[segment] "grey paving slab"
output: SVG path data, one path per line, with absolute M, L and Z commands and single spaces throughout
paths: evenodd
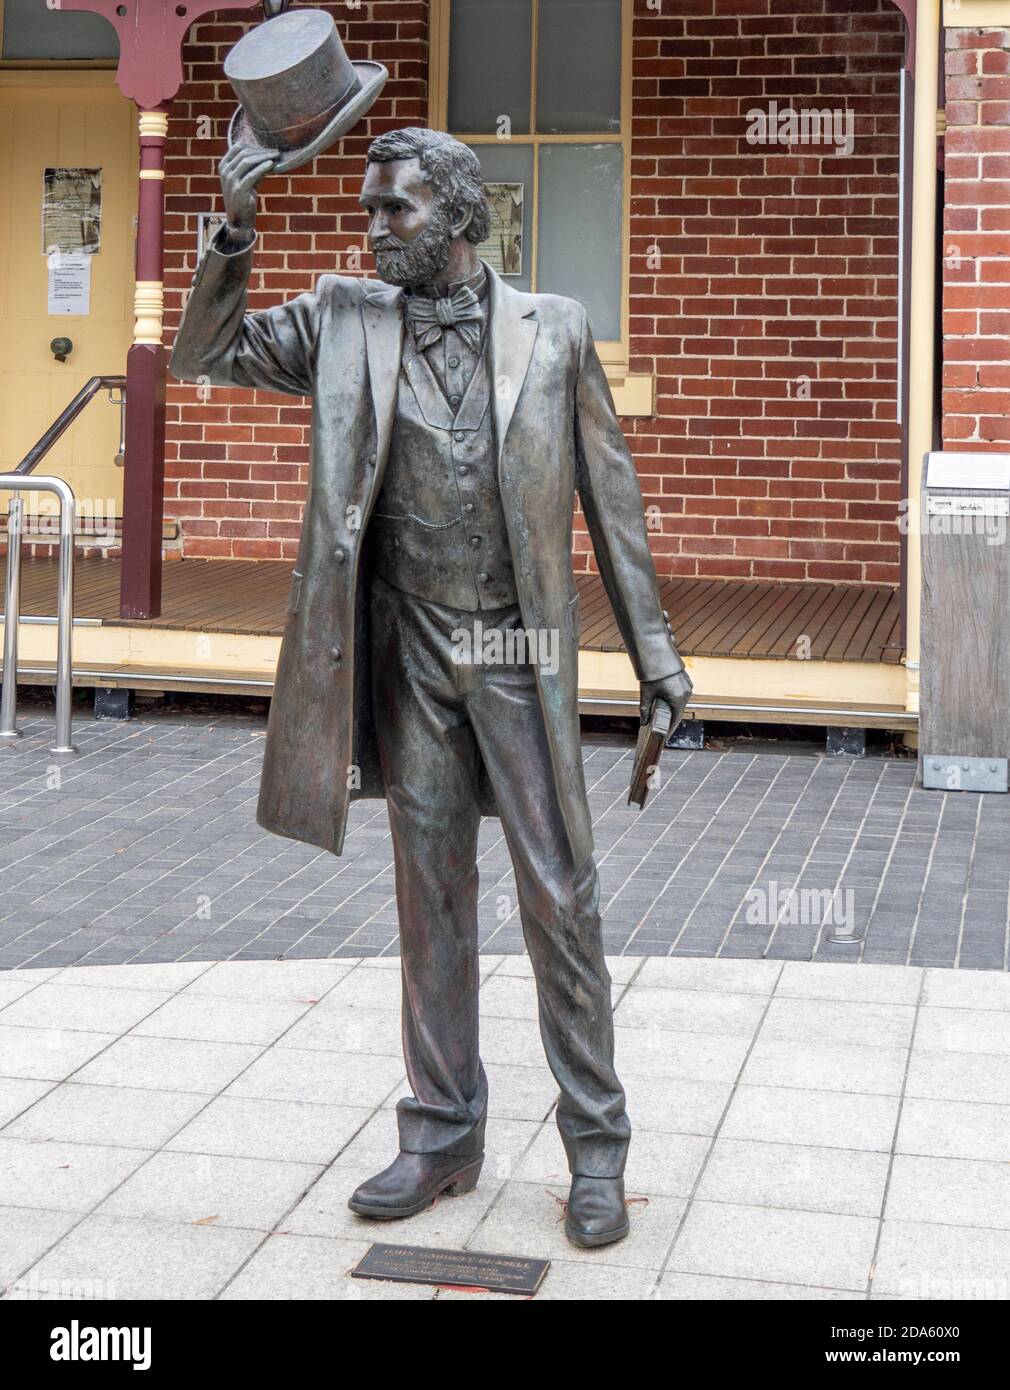
M 746 1061 L 742 1077 L 748 1084 L 799 1088 L 813 1090 L 896 1096 L 900 1094 L 908 1062 L 906 1048 L 832 1042 L 822 1043 L 805 1037 L 801 1046 L 788 1039 L 772 1040 L 762 1036 L 757 1039 Z
M 329 998 L 309 1009 L 284 1034 L 285 1047 L 343 1053 L 369 1052 L 393 1056 L 402 1055 L 402 1037 L 399 1010 L 356 1006 L 344 996 L 339 1001 Z
M 45 1210 L 41 1208 L 2 1206 L 0 1213 L 0 1298 L 27 1298 L 40 1296 L 37 1284 L 34 1290 L 28 1282 L 20 1282 L 21 1276 L 72 1228 L 81 1218 L 74 1212 Z
M 204 1104 L 197 1115 L 175 1133 L 165 1144 L 166 1149 L 195 1153 L 242 1156 L 253 1158 L 326 1165 L 351 1140 L 372 1114 L 369 1109 L 293 1101 L 254 1099 L 225 1095 Z
M 271 1044 L 284 1034 L 314 1006 L 309 1003 L 257 999 L 253 1000 L 201 995 L 179 994 L 160 1005 L 133 1026 L 130 1035 L 266 1045 Z
M 866 1289 L 878 1227 L 874 1218 L 697 1201 L 692 1206 L 668 1265 L 672 1271 L 742 1278 L 757 1277 L 776 1282 L 806 1284 L 860 1292 Z
M 617 1025 L 615 1029 L 615 1053 L 618 1071 L 625 1076 L 643 1075 L 660 1079 L 676 1079 L 718 1082 L 732 1082 L 737 1078 L 747 1056 L 750 1043 L 748 1037 L 686 1032 L 676 1033 L 653 1028 L 627 1028 Z
M 891 1151 L 899 1107 L 897 1097 L 742 1084 L 735 1093 L 719 1133 L 728 1137 L 786 1144 L 822 1146 L 887 1153 Z
M 907 1046 L 915 1016 L 914 1008 L 906 1005 L 775 997 L 772 1001 L 761 1026 L 760 1038 L 771 1041 L 790 1041 L 796 1044 L 833 1042 L 874 1046 Z
M 723 1035 L 750 1039 L 757 1030 L 768 1004 L 767 996 L 745 994 L 741 992 L 720 992 L 697 989 L 683 990 L 651 988 L 643 983 L 622 998 L 615 1012 L 615 1021 L 623 1028 L 644 1028 Z
M 21 1027 L 9 1026 L 0 1030 L 0 1069 L 8 1077 L 62 1080 L 117 1041 L 117 1034 L 97 1031 L 75 1031 L 62 1028 Z
M 0 1189 L 12 1204 L 58 1211 L 88 1212 L 92 1209 L 150 1157 L 150 1152 L 139 1148 L 114 1147 L 56 1140 L 37 1141 L 0 1135 Z
M 45 1080 L 22 1078 L 0 1077 L 0 1129 L 9 1124 L 24 1112 L 32 1108 L 38 1100 L 52 1089 L 54 1083 Z
M 623 1078 L 627 1099 L 628 1111 L 635 1129 L 708 1136 L 715 1134 L 732 1094 L 732 1086 L 727 1082 L 702 1081 L 667 1078 L 659 1086 L 647 1075 L 635 1073 Z
M 668 1271 L 661 1279 L 657 1295 L 660 1299 L 683 1301 L 850 1301 L 861 1296 L 850 1291 L 836 1290 L 813 1286 L 680 1273 L 676 1271 Z
M 809 968 L 797 970 L 794 962 L 786 962 L 782 969 L 781 978 L 776 988 L 777 998 L 788 997 L 912 1005 L 917 1002 L 922 988 L 922 971 L 894 965 L 827 963 L 809 962 Z
M 81 1031 L 121 1032 L 136 1024 L 170 997 L 168 991 L 134 990 L 123 988 L 102 990 L 98 987 L 87 990 L 51 979 L 37 989 L 24 994 L 0 1010 L 0 1028 L 12 1026 L 18 1027 L 58 1028 Z
M 749 995 L 770 994 L 775 988 L 783 967 L 777 962 L 736 962 L 730 959 L 722 960 L 717 964 L 707 960 L 684 957 L 650 957 L 642 963 L 636 978 L 638 985 L 654 988 L 709 991 L 716 989 L 723 993 L 741 992 Z
M 324 1104 L 375 1107 L 381 1105 L 393 1088 L 399 1086 L 404 1074 L 402 1057 L 314 1051 L 276 1046 L 263 1054 L 231 1084 L 227 1094 L 262 1099 L 317 1101 Z
M 906 1097 L 903 1105 L 895 1152 L 945 1158 L 967 1158 L 1010 1164 L 1010 1105 L 987 1104 L 978 1102 Z
M 909 1097 L 970 1102 L 998 1105 L 1010 1105 L 1010 1057 L 979 1053 L 932 1051 L 915 1048 L 909 1061 L 906 1093 Z
M 889 1154 L 776 1142 L 765 1142 L 719 1137 L 710 1154 L 696 1195 L 701 1199 L 749 1206 L 776 1207 L 850 1215 L 877 1217 L 881 1213 L 889 1168 Z
M 928 1006 L 924 1006 L 919 1012 L 915 1041 L 916 1049 L 973 1053 L 1010 1057 L 1010 1021 L 1004 1011 Z
M 1010 1296 L 1010 1238 L 1006 1230 L 888 1219 L 883 1222 L 872 1287 L 872 1294 L 922 1300 L 949 1300 L 972 1299 L 1006 1301 Z
M 77 1071 L 75 1080 L 99 1086 L 119 1086 L 159 1090 L 177 1090 L 213 1095 L 260 1056 L 261 1047 L 243 1043 L 198 1041 L 187 1039 L 144 1037 L 130 1034 L 122 1037 Z
M 153 1150 L 162 1147 L 206 1102 L 205 1097 L 184 1092 L 109 1086 L 98 1086 L 65 1081 L 3 1128 L 4 1136 L 35 1141 L 60 1140 L 68 1142 Z
M 28 1287 L 98 1287 L 105 1298 L 174 1300 L 207 1299 L 215 1297 L 263 1239 L 258 1231 L 169 1223 L 165 1221 L 92 1215 L 74 1228 L 22 1276 Z
M 1010 1232 L 1010 1167 L 1005 1163 L 980 1162 L 967 1159 L 932 1158 L 914 1155 L 899 1154 L 895 1156 L 884 1215 L 887 1220 L 930 1221 L 941 1224 Z
M 184 1223 L 247 1227 L 268 1230 L 293 1206 L 322 1170 L 320 1166 L 296 1162 L 166 1150 L 156 1154 L 112 1193 L 97 1210 L 100 1215 Z
M 352 967 L 348 962 L 314 960 L 227 961 L 210 967 L 200 966 L 186 990 L 186 994 L 237 998 L 243 1000 L 273 1000 L 293 1002 L 323 998 L 343 979 Z

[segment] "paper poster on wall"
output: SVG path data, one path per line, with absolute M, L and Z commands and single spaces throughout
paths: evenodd
M 197 257 L 197 263 L 201 260 L 217 233 L 227 222 L 226 214 L 222 212 L 203 212 L 198 214 Z
M 91 256 L 84 253 L 65 254 L 54 250 L 48 258 L 48 315 L 87 315 L 90 311 Z
M 47 255 L 54 251 L 72 254 L 94 255 L 100 250 L 102 195 L 102 168 L 47 167 L 44 171 L 42 216 L 42 250 Z
M 486 183 L 484 189 L 491 211 L 491 230 L 489 236 L 478 248 L 479 255 L 499 274 L 507 276 L 521 276 L 523 261 L 523 215 L 524 183 Z

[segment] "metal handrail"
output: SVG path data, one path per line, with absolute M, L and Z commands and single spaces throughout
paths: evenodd
M 18 475 L 30 474 L 45 455 L 81 412 L 86 404 L 102 389 L 112 390 L 126 387 L 126 376 L 93 376 L 58 416 L 13 471 Z
M 7 527 L 8 542 L 5 591 L 2 689 L 0 693 L 0 742 L 12 741 L 20 737 L 17 721 L 18 634 L 20 615 L 21 546 L 23 523 L 22 491 L 44 491 L 53 493 L 58 500 L 60 528 L 57 621 L 56 732 L 53 754 L 76 753 L 72 740 L 72 667 L 74 548 L 76 496 L 65 480 L 51 476 L 30 476 L 37 465 L 96 394 L 104 390 L 121 389 L 125 395 L 126 379 L 122 376 L 98 376 L 89 380 L 12 472 L 0 474 L 0 490 L 13 490 L 15 494 L 9 503 Z

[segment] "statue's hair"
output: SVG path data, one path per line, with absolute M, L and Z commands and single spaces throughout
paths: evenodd
M 480 163 L 472 150 L 447 133 L 420 127 L 409 127 L 385 133 L 373 140 L 367 151 L 367 163 L 380 163 L 417 158 L 421 168 L 438 199 L 451 216 L 457 210 L 472 209 L 472 218 L 464 234 L 471 243 L 478 244 L 484 241 L 490 233 L 491 213 L 483 190 Z

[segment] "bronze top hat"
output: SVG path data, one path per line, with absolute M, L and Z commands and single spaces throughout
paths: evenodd
M 370 61 L 350 62 L 345 52 L 331 14 L 316 9 L 298 9 L 284 12 L 248 31 L 226 56 L 223 69 L 241 103 L 229 125 L 229 143 L 281 150 L 272 172 L 283 173 L 305 164 L 351 129 L 376 100 L 389 74 L 383 65 Z

